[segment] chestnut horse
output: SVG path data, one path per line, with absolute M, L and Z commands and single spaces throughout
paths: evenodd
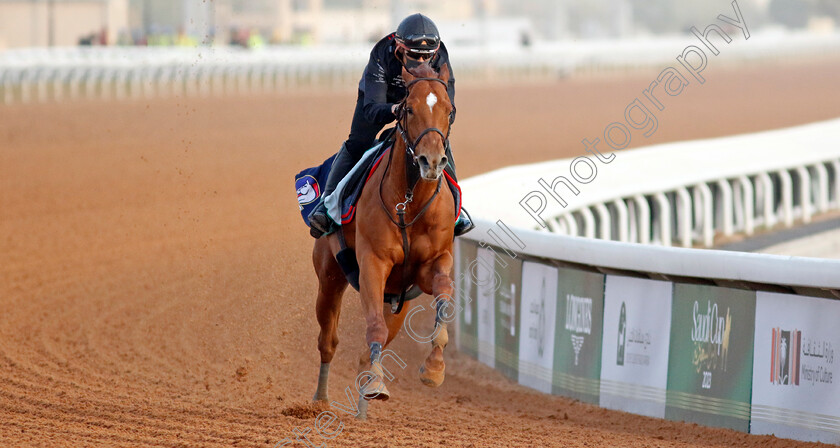
M 402 75 L 409 93 L 398 109 L 395 143 L 368 179 L 358 202 L 354 220 L 341 228 L 348 247 L 355 249 L 359 267 L 359 282 L 362 311 L 366 321 L 366 349 L 359 366 L 366 371 L 366 384 L 360 386 L 360 418 L 364 418 L 365 400 L 376 399 L 386 400 L 390 396 L 382 376 L 392 377 L 380 364 L 382 351 L 397 335 L 406 317 L 406 309 L 402 308 L 395 313 L 383 298 L 385 294 L 399 294 L 408 285 L 414 285 L 437 299 L 437 314 L 431 352 L 419 370 L 422 383 L 436 388 L 444 381 L 443 351 L 448 341 L 446 323 L 441 319 L 442 307 L 454 307 L 451 273 L 453 265 L 453 236 L 456 213 L 456 202 L 442 175 L 446 165 L 445 146 L 450 128 L 449 116 L 453 109 L 446 88 L 450 75 L 448 65 L 443 65 L 438 76 L 427 64 L 408 72 L 404 69 Z M 335 257 L 341 247 L 337 233 L 316 240 L 313 252 L 313 262 L 319 281 L 316 311 L 320 329 L 318 343 L 321 359 L 320 375 L 314 401 L 328 401 L 327 382 L 329 367 L 338 343 L 337 328 L 343 294 L 348 283 Z

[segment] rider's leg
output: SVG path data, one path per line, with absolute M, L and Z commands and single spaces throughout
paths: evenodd
M 456 236 L 464 235 L 475 227 L 471 221 L 467 212 L 462 208 L 461 212 L 455 225 L 454 234 Z M 447 142 L 445 152 L 448 162 L 447 166 L 445 168 L 446 173 L 454 180 L 457 182 L 454 159 L 452 155 L 451 148 L 448 140 Z
M 321 196 L 321 200 L 312 211 L 309 216 L 310 226 L 310 233 L 313 237 L 318 238 L 325 233 L 329 231 L 332 225 L 332 221 L 327 212 L 323 199 L 334 191 L 338 184 L 351 169 L 357 161 L 346 148 L 346 141 L 336 155 Z
M 337 185 L 355 165 L 367 149 L 371 147 L 377 134 L 385 125 L 372 123 L 365 120 L 363 108 L 364 104 L 364 95 L 359 92 L 352 122 L 350 134 L 337 154 L 321 196 L 321 200 L 312 211 L 309 216 L 310 226 L 310 234 L 317 239 L 332 228 L 333 222 L 326 210 L 323 199 L 334 191 Z

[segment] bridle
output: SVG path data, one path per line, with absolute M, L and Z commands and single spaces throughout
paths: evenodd
M 415 172 L 414 168 L 417 164 L 416 149 L 423 137 L 433 132 L 439 134 L 443 140 L 444 148 L 447 144 L 454 114 L 454 105 L 446 135 L 436 127 L 425 128 L 412 142 L 407 133 L 406 128 L 408 117 L 405 106 L 411 87 L 421 81 L 431 81 L 438 82 L 448 87 L 446 82 L 438 78 L 424 77 L 415 79 L 406 84 L 407 96 L 398 104 L 396 129 L 405 143 L 406 164 L 405 164 L 407 188 L 403 202 L 395 204 L 396 220 L 392 215 L 384 201 L 382 193 L 382 185 L 390 167 L 393 156 L 393 147 L 391 148 L 387 164 L 379 185 L 379 194 L 380 204 L 391 222 L 399 228 L 401 233 L 404 253 L 403 268 L 403 276 L 399 299 L 397 303 L 392 302 L 392 313 L 397 314 L 402 310 L 409 281 L 408 276 L 410 271 L 408 266 L 410 247 L 406 229 L 416 223 L 428 209 L 440 191 L 444 175 L 439 178 L 434 193 L 410 222 L 405 222 L 405 215 L 408 204 L 413 201 L 414 189 L 419 179 L 419 169 Z
M 398 109 L 396 129 L 400 134 L 405 144 L 407 154 L 410 155 L 412 160 L 416 160 L 415 149 L 425 135 L 431 132 L 436 132 L 441 136 L 445 145 L 448 140 L 451 129 L 451 120 L 445 136 L 441 130 L 435 127 L 427 128 L 420 133 L 416 138 L 413 143 L 409 139 L 404 125 L 402 123 L 404 119 L 407 124 L 407 115 L 405 112 L 405 102 L 408 96 L 399 103 Z M 446 89 L 448 86 L 446 82 L 438 78 L 425 77 L 423 78 L 417 78 L 411 81 L 406 86 L 407 91 L 415 84 L 420 81 L 432 81 L 442 83 Z M 453 115 L 454 113 L 454 104 L 453 107 Z
M 451 122 L 446 134 L 436 127 L 425 128 L 412 142 L 407 133 L 406 126 L 408 118 L 405 106 L 408 95 L 398 105 L 396 129 L 405 144 L 405 152 L 407 157 L 406 172 L 407 189 L 405 195 L 404 201 L 396 204 L 395 210 L 400 221 L 394 219 L 384 202 L 382 194 L 382 186 L 387 173 L 390 168 L 393 156 L 393 149 L 390 153 L 384 174 L 380 181 L 379 192 L 380 204 L 393 224 L 402 229 L 409 227 L 415 223 L 426 211 L 439 192 L 443 177 L 439 178 L 435 192 L 414 219 L 407 223 L 404 222 L 404 216 L 407 205 L 413 201 L 413 192 L 419 179 L 419 171 L 416 176 L 413 169 L 417 164 L 416 148 L 426 135 L 433 132 L 437 133 L 442 137 L 444 146 L 447 144 L 451 127 Z M 438 82 L 447 87 L 447 82 L 437 78 L 425 77 L 414 79 L 406 85 L 407 90 L 420 81 L 429 81 Z

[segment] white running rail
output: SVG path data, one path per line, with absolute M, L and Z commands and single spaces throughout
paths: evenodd
M 0 104 L 64 101 L 82 99 L 145 99 L 177 95 L 191 97 L 254 94 L 295 91 L 306 87 L 349 89 L 358 82 L 370 50 L 369 46 L 333 47 L 278 47 L 250 51 L 239 48 L 215 47 L 184 48 L 174 47 L 83 47 L 12 50 L 0 52 Z M 564 76 L 609 74 L 647 68 L 660 69 L 676 64 L 675 58 L 688 45 L 702 45 L 692 36 L 674 36 L 649 39 L 584 41 L 549 43 L 536 43 L 532 46 L 450 47 L 456 78 L 462 82 L 553 80 Z M 734 39 L 708 64 L 735 63 L 775 60 L 784 61 L 806 57 L 813 58 L 840 52 L 840 34 L 816 35 L 797 33 L 755 33 L 748 40 Z
M 840 123 L 840 119 L 791 128 L 731 137 L 665 144 L 615 153 L 615 158 L 590 156 L 590 165 L 598 169 L 594 179 L 586 184 L 576 183 L 571 173 L 571 159 L 506 168 L 469 179 L 462 183 L 467 208 L 477 216 L 496 217 L 513 227 L 539 229 L 567 235 L 635 243 L 690 247 L 712 247 L 717 239 L 738 234 L 749 236 L 760 230 L 810 222 L 815 215 L 840 210 Z

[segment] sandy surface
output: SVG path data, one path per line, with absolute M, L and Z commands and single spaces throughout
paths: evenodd
M 293 173 L 330 155 L 347 134 L 354 95 L 321 95 L 215 100 L 172 100 L 119 104 L 0 106 L 0 438 L 2 446 L 274 446 L 296 428 L 314 428 L 314 411 L 307 404 L 314 391 L 318 369 L 314 304 L 316 284 L 310 260 L 312 242 L 299 216 L 292 188 Z M 450 348 L 446 383 L 435 391 L 420 385 L 415 372 L 428 349 L 401 335 L 392 347 L 409 363 L 390 387 L 392 400 L 371 405 L 369 422 L 357 422 L 342 413 L 342 432 L 330 441 L 310 432 L 313 445 L 415 447 L 494 446 L 660 446 L 667 447 L 802 446 L 806 444 L 635 416 L 531 392 Z M 460 88 L 453 146 L 462 178 L 506 165 L 582 154 L 581 138 L 598 136 L 653 79 L 659 70 L 616 81 L 569 80 L 547 86 Z M 690 85 L 681 96 L 667 99 L 656 136 L 640 144 L 761 130 L 840 116 L 839 61 L 718 71 L 710 64 L 705 85 Z M 337 400 L 352 382 L 364 339 L 356 292 L 345 296 L 338 353 L 333 363 L 330 393 Z

